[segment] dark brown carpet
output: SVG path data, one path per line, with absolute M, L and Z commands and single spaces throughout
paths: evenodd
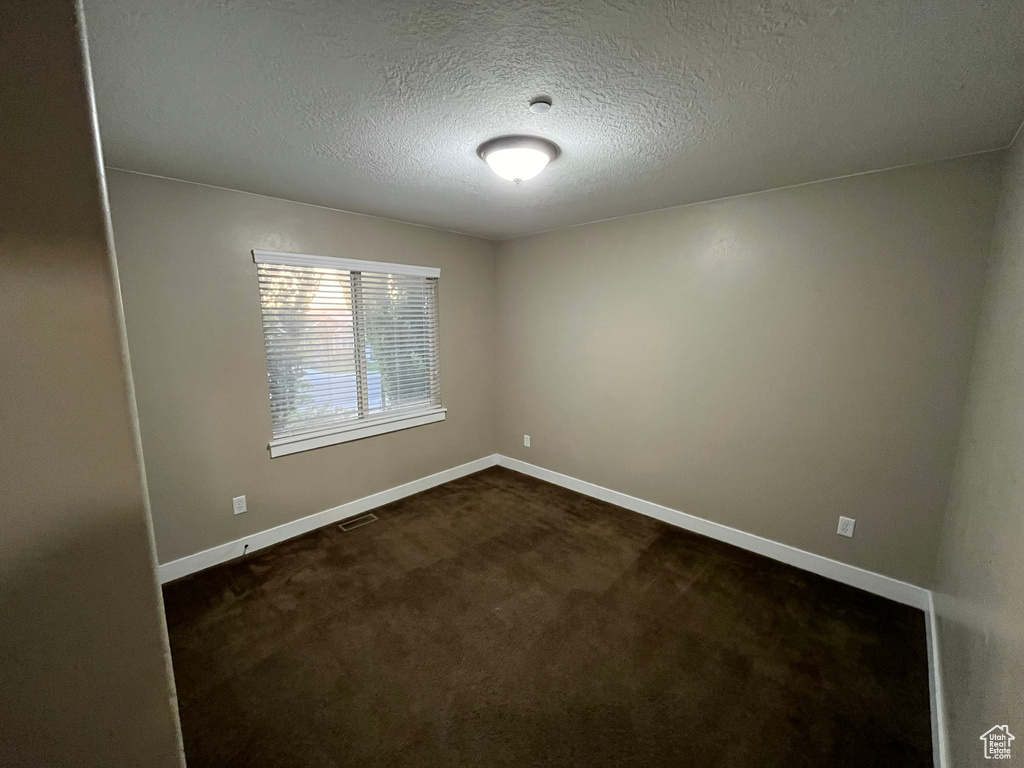
M 923 613 L 507 470 L 494 468 L 375 510 L 379 521 L 346 533 L 335 525 L 166 586 L 165 595 L 189 768 L 320 766 L 746 766 L 930 766 L 931 753 L 925 629 Z

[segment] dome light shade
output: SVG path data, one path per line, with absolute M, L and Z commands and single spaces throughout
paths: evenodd
M 536 177 L 559 153 L 558 147 L 551 142 L 541 138 L 526 136 L 509 136 L 489 140 L 478 147 L 478 154 L 499 177 L 517 183 Z
M 485 160 L 491 169 L 500 177 L 510 181 L 519 182 L 531 179 L 538 175 L 546 166 L 550 159 L 548 154 L 538 149 L 526 147 L 510 148 L 493 150 L 486 155 Z

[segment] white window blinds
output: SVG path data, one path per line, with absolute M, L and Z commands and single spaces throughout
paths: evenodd
M 438 347 L 438 291 L 439 269 L 317 256 L 254 251 L 259 285 L 268 376 L 273 440 L 270 445 L 272 457 L 441 420 L 445 417 L 441 402 Z

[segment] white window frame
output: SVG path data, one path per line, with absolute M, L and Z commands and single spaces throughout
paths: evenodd
M 446 420 L 447 407 L 431 406 L 420 410 L 394 415 L 385 415 L 355 420 L 351 423 L 334 426 L 326 429 L 272 439 L 269 444 L 271 458 L 277 457 L 406 429 Z M 322 268 L 336 270 L 414 276 L 439 279 L 441 272 L 439 268 L 313 255 L 257 250 L 252 250 L 253 263 L 287 266 Z

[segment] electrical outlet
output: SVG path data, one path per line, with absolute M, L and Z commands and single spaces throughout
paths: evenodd
M 246 498 L 243 494 L 242 496 L 234 497 L 232 501 L 233 507 L 233 513 L 236 515 L 244 513 L 247 511 Z
M 839 523 L 837 533 L 842 536 L 853 538 L 854 535 L 855 519 L 841 516 L 839 518 Z
M 531 439 L 529 435 L 524 435 L 523 438 L 523 443 L 525 447 L 530 447 L 531 445 Z

